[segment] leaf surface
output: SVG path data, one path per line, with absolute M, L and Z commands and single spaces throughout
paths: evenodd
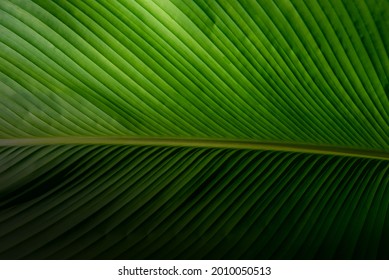
M 0 258 L 83 258 L 232 258 L 304 258 L 389 258 L 388 222 L 389 208 L 388 186 L 389 120 L 389 2 L 385 0 L 337 1 L 184 1 L 178 0 L 130 1 L 87 1 L 0 0 Z

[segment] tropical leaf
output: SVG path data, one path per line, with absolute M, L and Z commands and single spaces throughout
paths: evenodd
M 281 258 L 290 259 L 341 258 L 389 258 L 389 65 L 389 4 L 387 0 L 331 1 L 202 1 L 160 0 L 148 1 L 0 0 L 0 258 L 8 259 L 183 258 Z
M 3 148 L 1 152 L 7 165 L 0 180 L 3 184 L 1 226 L 1 258 L 88 258 L 318 258 L 387 257 L 388 240 L 386 236 L 389 221 L 384 217 L 388 210 L 389 192 L 389 164 L 381 160 L 281 152 L 207 148 L 173 147 L 139 147 L 99 145 L 73 146 L 54 146 L 11 147 Z

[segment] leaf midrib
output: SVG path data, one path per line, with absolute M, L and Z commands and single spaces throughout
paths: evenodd
M 216 139 L 192 138 L 150 137 L 143 137 L 137 136 L 127 137 L 106 137 L 101 136 L 97 137 L 56 137 L 36 138 L 0 139 L 0 146 L 21 146 L 44 145 L 121 145 L 148 146 L 164 146 L 187 147 L 221 148 L 240 149 L 263 150 L 317 154 L 365 158 L 385 160 L 389 160 L 389 151 L 373 149 L 366 149 L 336 146 L 299 143 L 278 142 L 232 139 Z

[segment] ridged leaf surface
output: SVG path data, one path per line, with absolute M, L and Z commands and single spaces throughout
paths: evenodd
M 0 2 L 0 258 L 60 259 L 131 258 L 261 258 L 312 259 L 389 258 L 389 163 L 389 2 L 385 0 L 246 1 L 158 0 L 148 1 L 4 0 Z

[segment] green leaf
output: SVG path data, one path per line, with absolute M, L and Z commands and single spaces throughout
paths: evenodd
M 389 4 L 387 0 L 331 1 L 204 1 L 158 0 L 150 1 L 0 0 L 0 258 L 64 259 L 127 258 L 256 258 L 313 259 L 388 258 L 389 172 Z
M 386 237 L 388 222 L 384 215 L 388 212 L 389 190 L 389 166 L 386 161 L 335 156 L 279 152 L 209 148 L 132 146 L 122 145 L 59 145 L 10 147 L 1 150 L 6 166 L 0 178 L 2 185 L 1 231 L 1 258 L 57 259 L 68 258 L 82 259 L 109 258 L 285 258 L 366 258 L 387 257 L 388 241 Z

